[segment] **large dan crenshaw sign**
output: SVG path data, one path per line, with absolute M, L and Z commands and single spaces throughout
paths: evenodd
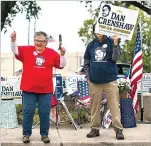
M 120 38 L 123 38 L 127 40 L 131 40 L 133 34 L 137 19 L 138 15 L 138 11 L 136 11 L 120 7 L 108 4 L 102 3 L 100 10 L 99 16 L 97 20 L 96 28 L 95 29 L 95 33 L 103 34 L 105 35 L 112 36 L 116 35 Z

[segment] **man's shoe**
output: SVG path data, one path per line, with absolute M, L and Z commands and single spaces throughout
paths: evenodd
M 119 140 L 124 140 L 123 130 L 118 128 L 113 129 L 115 130 L 116 134 L 116 138 Z
M 90 132 L 90 133 L 87 134 L 87 137 L 90 138 L 96 137 L 100 135 L 99 132 L 99 130 L 98 129 L 94 129 L 92 128 Z
M 50 143 L 50 140 L 48 136 L 41 136 L 41 140 L 45 143 Z
M 29 136 L 23 136 L 23 143 L 29 143 L 30 141 L 30 140 Z

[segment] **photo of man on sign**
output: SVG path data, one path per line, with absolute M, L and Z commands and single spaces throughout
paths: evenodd
M 109 14 L 111 10 L 111 7 L 108 5 L 104 5 L 102 8 L 102 15 L 103 17 L 107 17 Z

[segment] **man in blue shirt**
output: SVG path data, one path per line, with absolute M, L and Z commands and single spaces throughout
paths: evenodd
M 89 84 L 89 88 L 91 100 L 91 119 L 90 123 L 91 131 L 87 135 L 88 138 L 99 136 L 100 122 L 100 108 L 102 96 L 101 97 L 103 90 L 106 94 L 106 96 L 109 107 L 111 111 L 112 117 L 112 124 L 116 133 L 116 138 L 119 139 L 124 139 L 123 130 L 123 128 L 120 120 L 121 120 L 120 110 L 119 105 L 119 97 L 117 81 L 117 71 L 116 60 L 119 58 L 120 54 L 120 49 L 118 45 L 119 44 L 117 36 L 113 38 L 115 39 L 112 39 L 106 36 L 101 34 L 95 33 L 95 39 L 89 43 L 86 49 L 84 56 L 84 70 Z

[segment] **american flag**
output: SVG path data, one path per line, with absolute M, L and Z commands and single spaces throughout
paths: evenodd
M 137 33 L 135 45 L 134 50 L 134 52 L 132 64 L 131 79 L 130 78 L 131 84 L 130 83 L 131 87 L 130 95 L 133 101 L 133 106 L 135 111 L 138 111 L 138 104 L 137 91 L 137 87 L 138 81 L 140 81 L 142 79 L 143 73 L 142 55 L 141 40 L 140 31 L 140 27 L 138 23 Z
M 22 69 L 21 69 L 17 71 L 16 70 L 15 74 L 17 77 L 21 75 L 22 73 Z
M 51 42 L 56 42 L 52 36 L 50 35 L 48 39 L 48 43 Z
M 86 81 L 77 81 L 78 90 L 79 92 L 80 98 L 76 104 L 76 106 L 82 106 L 82 104 L 86 106 L 89 106 L 90 104 L 90 98 L 89 93 L 88 82 Z
M 58 51 L 59 45 L 57 41 L 50 35 L 49 35 L 47 47 L 52 49 L 56 51 Z M 56 70 L 55 71 L 56 73 Z

